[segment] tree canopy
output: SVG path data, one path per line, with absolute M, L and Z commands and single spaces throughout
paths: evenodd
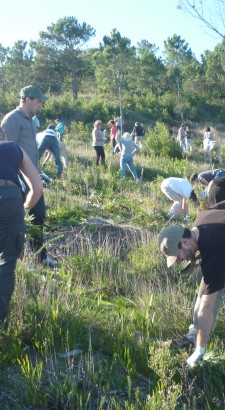
M 63 18 L 52 24 L 44 31 L 40 32 L 38 40 L 28 43 L 21 40 L 15 43 L 12 48 L 5 48 L 0 43 L 0 106 L 2 115 L 17 104 L 18 90 L 28 84 L 33 83 L 40 87 L 43 91 L 56 99 L 62 98 L 63 104 L 60 108 L 56 102 L 57 110 L 69 118 L 79 111 L 81 117 L 91 121 L 96 117 L 118 114 L 119 107 L 123 104 L 126 116 L 134 116 L 141 121 L 153 121 L 179 122 L 184 120 L 195 121 L 201 121 L 205 118 L 225 122 L 225 98 L 224 87 L 225 59 L 224 40 L 212 51 L 205 50 L 199 62 L 195 57 L 188 43 L 178 33 L 164 40 L 164 50 L 159 55 L 159 48 L 148 39 L 144 39 L 135 46 L 131 45 L 131 40 L 123 35 L 115 28 L 109 35 L 105 35 L 97 48 L 88 48 L 88 42 L 95 34 L 95 28 L 84 22 L 80 24 L 74 16 Z M 205 11 L 205 4 L 196 1 L 190 11 L 200 10 Z M 180 7 L 190 7 L 191 3 L 187 1 L 183 1 Z M 218 6 L 222 6 L 222 0 L 217 0 Z

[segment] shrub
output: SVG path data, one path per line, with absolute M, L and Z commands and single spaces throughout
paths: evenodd
M 165 124 L 157 122 L 152 130 L 149 130 L 146 135 L 145 153 L 149 155 L 149 154 L 153 153 L 157 156 L 167 157 L 180 159 L 184 158 L 180 147 L 177 141 L 176 142 L 170 134 Z

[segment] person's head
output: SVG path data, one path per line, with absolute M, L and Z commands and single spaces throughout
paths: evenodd
M 185 260 L 194 260 L 196 251 L 197 250 L 196 246 L 193 242 L 192 237 L 191 230 L 180 225 L 171 225 L 162 229 L 158 237 L 158 244 L 161 252 L 166 256 L 167 260 L 167 266 L 170 267 L 176 262 L 178 264 Z
M 211 131 L 210 127 L 206 127 L 206 132 L 210 132 Z
M 55 128 L 54 124 L 49 124 L 47 128 L 48 129 L 55 130 Z
M 190 177 L 190 182 L 197 183 L 199 182 L 198 177 L 198 173 L 192 173 Z
M 23 110 L 27 115 L 36 114 L 38 113 L 42 106 L 43 102 L 45 102 L 49 98 L 43 94 L 39 88 L 33 85 L 31 85 L 24 87 L 20 92 L 20 97 L 21 101 L 20 105 Z
M 55 119 L 56 124 L 57 124 L 59 123 L 59 119 L 57 119 L 59 118 Z
M 195 190 L 192 190 L 189 198 L 195 202 L 197 201 L 197 196 L 195 192 L 193 191 Z
M 94 124 L 94 128 L 101 128 L 103 125 L 102 121 L 100 120 L 96 120 Z
M 122 139 L 124 139 L 126 141 L 132 141 L 132 135 L 130 133 L 126 132 L 122 135 Z
M 135 122 L 135 126 L 138 126 L 139 124 L 139 122 Z
M 184 122 L 183 124 L 182 122 L 181 127 L 184 128 L 185 126 Z

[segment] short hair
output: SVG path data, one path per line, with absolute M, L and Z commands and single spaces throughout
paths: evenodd
M 206 127 L 206 132 L 210 132 L 211 131 L 210 127 Z
M 195 192 L 194 191 L 193 189 L 190 196 L 190 199 L 196 202 L 197 201 L 197 197 Z
M 55 130 L 55 128 L 54 124 L 49 124 L 47 128 L 50 129 Z
M 190 239 L 191 237 L 191 230 L 189 228 L 185 228 L 184 230 L 184 234 L 183 232 L 182 238 Z M 180 240 L 178 244 L 178 249 L 181 249 L 182 246 Z
M 192 173 L 190 177 L 190 181 L 192 182 L 196 180 L 198 177 L 198 173 Z

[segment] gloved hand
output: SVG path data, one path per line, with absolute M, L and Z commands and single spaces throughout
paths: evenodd
M 203 191 L 199 190 L 199 196 L 202 200 L 203 199 L 207 198 L 207 194 L 205 190 Z
M 186 215 L 188 216 L 184 217 L 183 221 L 185 222 L 183 223 L 189 223 L 190 221 L 190 216 Z
M 191 261 L 189 261 L 184 268 L 179 271 L 180 274 L 184 274 L 189 273 L 192 271 L 193 266 L 193 262 Z
M 42 171 L 40 174 L 41 177 L 43 181 L 47 182 L 45 183 L 50 183 L 51 181 L 51 180 L 48 176 L 47 174 Z
M 196 347 L 196 348 L 193 354 L 187 359 L 186 363 L 192 368 L 201 360 L 202 360 L 203 356 L 204 356 L 205 352 L 206 349 L 202 347 Z
M 180 270 L 179 273 L 182 274 L 191 273 L 193 269 L 199 265 L 200 262 L 201 264 L 201 256 L 198 252 L 197 254 L 193 260 L 188 262 L 185 267 Z

